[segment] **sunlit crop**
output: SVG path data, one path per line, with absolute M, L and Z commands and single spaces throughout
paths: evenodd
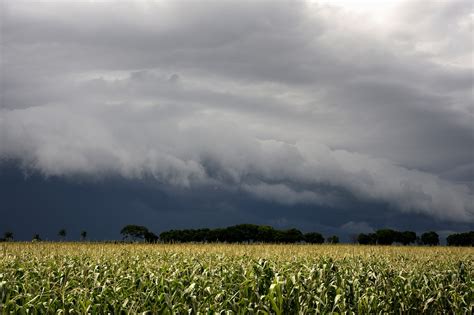
M 223 244 L 179 245 L 57 243 L 5 243 L 0 245 L 0 313 L 42 314 L 47 313 L 81 314 L 88 313 L 139 313 L 146 312 L 155 314 L 211 313 L 218 312 L 254 314 L 272 314 L 347 312 L 366 314 L 393 312 L 414 313 L 449 313 L 470 314 L 474 309 L 474 248 L 423 247 L 379 247 L 339 245 L 227 245 Z

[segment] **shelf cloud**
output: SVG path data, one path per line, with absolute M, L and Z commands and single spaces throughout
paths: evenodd
M 99 178 L 117 175 L 127 179 L 153 178 L 159 185 L 190 190 L 209 187 L 245 193 L 252 197 L 284 205 L 307 205 L 338 206 L 348 193 L 358 200 L 387 203 L 399 212 L 423 214 L 439 220 L 474 223 L 474 129 L 472 44 L 473 10 L 470 1 L 396 1 L 389 9 L 361 10 L 315 1 L 204 1 L 40 3 L 3 1 L 0 130 L 0 161 L 18 160 L 25 171 L 35 170 L 46 177 L 53 176 Z

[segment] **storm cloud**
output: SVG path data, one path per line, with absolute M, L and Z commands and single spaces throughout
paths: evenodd
M 473 12 L 471 1 L 396 1 L 380 10 L 360 9 L 330 4 L 326 1 L 262 1 L 68 2 L 3 1 L 0 124 L 0 161 L 19 160 L 23 170 L 39 172 L 45 177 L 88 178 L 95 180 L 115 175 L 134 181 L 151 178 L 162 188 L 191 191 L 200 189 L 233 192 L 284 206 L 314 206 L 336 207 L 346 203 L 348 195 L 361 202 L 382 202 L 399 212 L 425 215 L 442 221 L 474 223 L 474 130 L 472 42 Z M 350 222 L 342 228 L 369 230 L 365 222 Z M 348 214 L 359 209 L 347 207 Z

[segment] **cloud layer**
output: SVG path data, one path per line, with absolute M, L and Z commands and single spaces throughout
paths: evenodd
M 201 186 L 244 192 L 262 199 L 288 205 L 303 204 L 338 205 L 347 193 L 363 201 L 384 201 L 400 211 L 425 214 L 442 220 L 474 222 L 473 170 L 474 138 L 472 95 L 472 42 L 465 40 L 472 34 L 473 12 L 469 1 L 432 2 L 414 1 L 402 2 L 384 11 L 362 11 L 315 2 L 273 1 L 143 2 L 54 4 L 5 1 L 2 29 L 2 77 L 0 123 L 0 158 L 21 160 L 24 168 L 38 170 L 45 175 L 102 177 L 116 174 L 133 179 L 152 176 L 161 184 L 190 189 Z

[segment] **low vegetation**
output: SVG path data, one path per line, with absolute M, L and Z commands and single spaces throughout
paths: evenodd
M 258 243 L 289 244 L 298 243 L 321 244 L 325 242 L 329 244 L 336 244 L 340 242 L 339 237 L 335 235 L 325 237 L 317 232 L 303 233 L 295 228 L 284 230 L 279 230 L 267 225 L 240 224 L 223 228 L 209 229 L 210 228 L 174 230 L 165 231 L 157 235 L 144 226 L 138 225 L 126 225 L 120 231 L 122 242 L 171 243 Z M 391 229 L 379 229 L 373 233 L 352 235 L 352 242 L 364 245 L 409 245 L 413 244 L 433 246 L 441 244 L 439 236 L 435 231 L 424 232 L 419 237 L 414 231 L 399 231 Z M 446 238 L 447 246 L 474 246 L 474 231 L 451 234 Z M 13 241 L 13 232 L 7 230 L 0 242 Z M 63 228 L 57 233 L 61 242 L 66 240 L 67 230 Z M 80 241 L 87 241 L 88 232 L 83 229 L 80 234 Z M 34 234 L 32 240 L 36 242 L 42 240 L 39 234 Z
M 371 314 L 382 313 L 440 313 L 471 314 L 474 309 L 474 249 L 470 247 L 365 246 L 351 245 L 247 245 L 225 244 L 131 244 L 20 242 L 0 243 L 0 313 L 27 314 L 102 314 L 137 313 L 172 314 L 225 312 L 246 314 L 345 313 Z

